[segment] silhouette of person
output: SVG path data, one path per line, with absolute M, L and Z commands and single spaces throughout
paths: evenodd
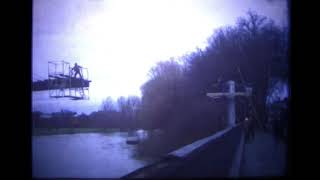
M 256 119 L 254 117 L 253 108 L 251 104 L 249 104 L 248 108 L 248 112 L 246 113 L 248 113 L 245 119 L 246 124 L 245 126 L 246 134 L 245 132 L 246 137 L 246 141 L 249 142 L 253 140 L 255 135 L 255 133 Z
M 74 70 L 74 77 L 75 79 L 78 74 L 79 74 L 79 75 L 82 80 L 82 75 L 80 71 L 81 66 L 79 66 L 76 62 L 74 66 L 72 69 L 73 72 Z

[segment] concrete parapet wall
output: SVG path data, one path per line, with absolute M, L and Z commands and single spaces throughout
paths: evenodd
M 164 156 L 161 160 L 150 165 L 139 169 L 123 177 L 123 178 L 146 177 L 231 177 L 237 177 L 239 171 L 242 154 L 243 138 L 244 131 L 243 130 L 243 124 L 240 124 L 226 129 L 216 133 L 213 135 L 199 140 L 193 143 L 183 147 Z

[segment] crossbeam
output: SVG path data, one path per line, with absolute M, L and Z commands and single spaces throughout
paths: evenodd
M 250 96 L 250 93 L 244 92 L 236 92 L 234 93 L 207 93 L 207 96 L 212 98 L 216 98 L 227 97 L 229 98 L 237 96 L 246 96 L 246 97 Z
M 206 95 L 211 98 L 216 99 L 220 98 L 225 97 L 228 99 L 228 125 L 231 126 L 235 126 L 236 124 L 236 120 L 235 103 L 235 97 L 238 96 L 242 96 L 247 97 L 251 96 L 252 92 L 252 89 L 247 87 L 245 92 L 235 92 L 235 82 L 233 81 L 228 81 L 227 83 L 229 87 L 228 92 L 224 92 L 208 93 Z

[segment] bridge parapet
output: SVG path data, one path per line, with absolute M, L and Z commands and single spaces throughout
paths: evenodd
M 243 129 L 244 123 L 232 127 L 229 127 L 208 137 L 201 139 L 167 154 L 160 160 L 148 166 L 143 167 L 123 177 L 124 178 L 162 177 L 238 177 L 241 162 L 244 133 Z

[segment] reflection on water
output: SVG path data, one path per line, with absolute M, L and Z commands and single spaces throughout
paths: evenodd
M 139 129 L 141 130 L 134 131 L 133 133 L 129 133 L 128 135 L 130 136 L 134 136 L 138 138 L 138 139 L 144 141 L 142 140 L 146 140 L 149 136 L 148 132 L 144 130 Z
M 134 158 L 136 146 L 126 144 L 126 139 L 129 135 L 125 132 L 116 132 L 107 134 L 97 133 L 69 134 L 65 135 L 35 136 L 33 137 L 32 146 L 33 162 L 32 160 L 33 177 L 68 177 L 91 178 L 102 178 L 109 177 L 111 178 L 120 177 L 141 167 L 149 163 L 146 160 Z M 140 134 L 144 134 L 140 130 Z

